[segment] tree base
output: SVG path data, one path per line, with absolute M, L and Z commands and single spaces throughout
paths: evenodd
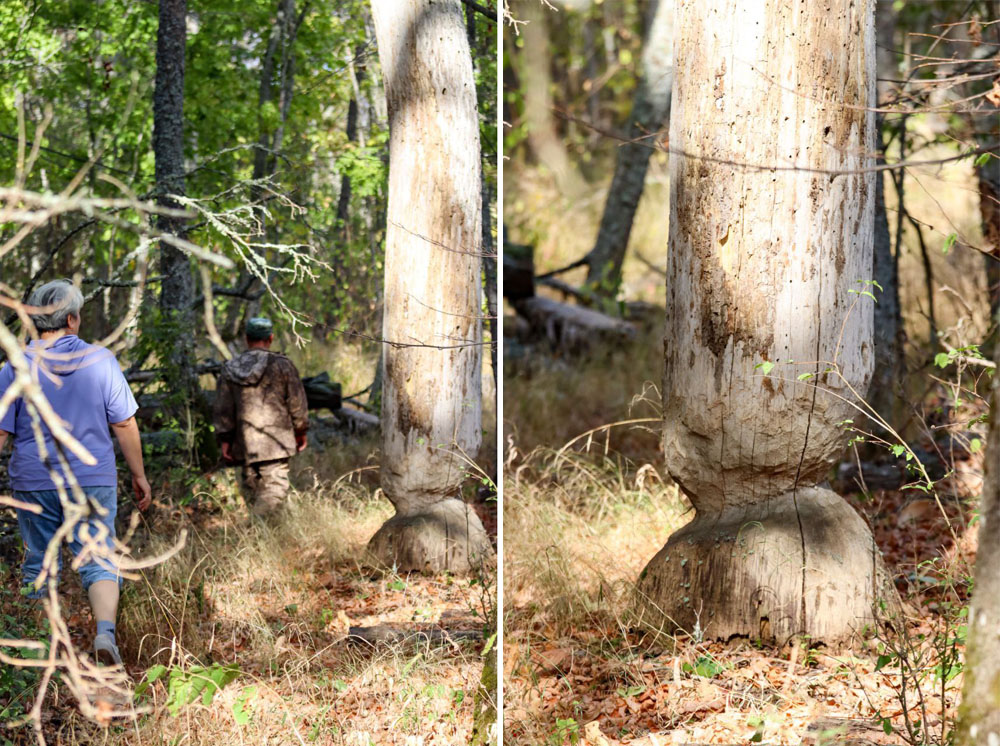
M 397 572 L 422 572 L 433 574 L 446 571 L 461 574 L 478 570 L 484 562 L 491 561 L 495 552 L 478 516 L 472 508 L 458 498 L 449 498 L 432 505 L 422 513 L 403 515 L 398 513 L 386 522 L 368 543 L 368 552 L 379 565 L 395 568 Z
M 698 513 L 695 519 L 670 537 L 665 547 L 650 561 L 638 580 L 636 610 L 642 625 L 672 633 L 679 630 L 708 639 L 745 638 L 779 644 L 800 633 L 828 644 L 843 644 L 874 621 L 874 610 L 881 601 L 894 607 L 898 600 L 872 535 L 864 520 L 839 496 L 824 488 L 802 488 L 758 504 L 726 510 L 721 514 Z

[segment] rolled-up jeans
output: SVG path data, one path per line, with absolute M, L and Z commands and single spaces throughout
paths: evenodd
M 38 491 L 14 491 L 14 498 L 20 502 L 41 506 L 41 514 L 17 508 L 18 523 L 24 547 L 24 557 L 22 565 L 22 583 L 31 589 L 27 595 L 31 598 L 42 598 L 45 594 L 44 587 L 35 589 L 34 585 L 42 570 L 45 552 L 52 538 L 63 524 L 64 512 L 56 490 Z M 117 507 L 117 487 L 108 486 L 81 487 L 90 505 L 90 515 L 76 524 L 68 543 L 74 557 L 79 557 L 86 544 L 106 547 L 109 551 L 113 548 Z M 107 557 L 90 556 L 78 569 L 85 590 L 96 581 L 111 580 L 121 584 L 120 569 Z M 56 574 L 61 570 L 61 550 L 57 555 Z M 103 516 L 94 508 L 95 503 L 105 510 Z

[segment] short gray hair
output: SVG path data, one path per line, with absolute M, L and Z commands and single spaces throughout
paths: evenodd
M 53 331 L 61 330 L 67 326 L 67 317 L 73 315 L 78 317 L 84 303 L 84 298 L 80 290 L 70 282 L 66 280 L 56 280 L 47 283 L 34 291 L 29 298 L 27 305 L 37 308 L 43 308 L 47 309 L 45 313 L 31 313 L 30 317 L 38 332 Z

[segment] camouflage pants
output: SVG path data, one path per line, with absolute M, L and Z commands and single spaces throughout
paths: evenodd
M 282 509 L 287 492 L 290 488 L 289 477 L 289 467 L 287 458 L 245 465 L 243 469 L 245 496 L 252 513 L 258 517 L 271 517 Z

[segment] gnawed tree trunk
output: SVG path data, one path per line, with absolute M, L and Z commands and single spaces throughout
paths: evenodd
M 390 162 L 385 271 L 384 339 L 382 487 L 397 512 L 371 539 L 368 550 L 382 563 L 400 571 L 465 572 L 476 568 L 493 553 L 491 545 L 476 513 L 461 499 L 460 490 L 466 475 L 465 458 L 475 458 L 481 441 L 481 322 L 479 133 L 472 65 L 460 0 L 373 0 L 372 9 L 390 119 Z
M 595 244 L 589 254 L 587 283 L 596 293 L 614 298 L 620 285 L 622 267 L 636 210 L 643 191 L 649 160 L 660 138 L 654 136 L 668 119 L 673 79 L 673 0 L 653 0 L 650 7 L 650 20 L 642 54 L 642 67 L 627 128 L 628 143 L 618 148 L 615 169 Z
M 186 31 L 186 0 L 160 0 L 156 56 L 156 72 L 153 105 L 153 143 L 158 204 L 175 208 L 179 205 L 166 195 L 184 195 L 184 128 L 183 113 Z M 182 391 L 193 392 L 197 385 L 192 364 L 194 358 L 192 344 L 194 337 L 193 322 L 194 280 L 189 255 L 161 240 L 160 245 L 160 270 L 163 277 L 161 284 L 160 307 L 163 316 L 178 326 L 170 356 L 171 367 L 179 373 L 179 379 L 173 382 Z M 160 216 L 157 220 L 157 229 L 179 236 L 184 236 L 184 219 Z
M 844 400 L 865 395 L 872 370 L 873 302 L 859 293 L 871 277 L 875 186 L 871 155 L 875 147 L 874 97 L 874 0 L 837 0 L 821 5 L 765 0 L 680 0 L 676 22 L 676 73 L 670 131 L 672 187 L 664 387 L 664 449 L 667 468 L 697 510 L 694 520 L 675 534 L 643 571 L 638 584 L 638 609 L 645 623 L 702 632 L 708 638 L 742 637 L 783 641 L 798 633 L 829 642 L 844 641 L 869 620 L 878 597 L 893 593 L 868 526 L 839 496 L 820 485 L 846 442 L 840 422 L 857 414 Z M 777 166 L 782 170 L 735 166 L 733 162 Z M 849 170 L 841 175 L 789 169 Z
M 968 620 L 968 636 L 965 672 L 956 743 L 963 746 L 1000 742 L 1000 376 L 994 376 L 990 433 L 988 437 L 986 457 L 986 475 L 980 509 L 979 539 L 974 576 L 974 588 Z M 1000 366 L 1000 345 L 996 345 L 995 357 Z

